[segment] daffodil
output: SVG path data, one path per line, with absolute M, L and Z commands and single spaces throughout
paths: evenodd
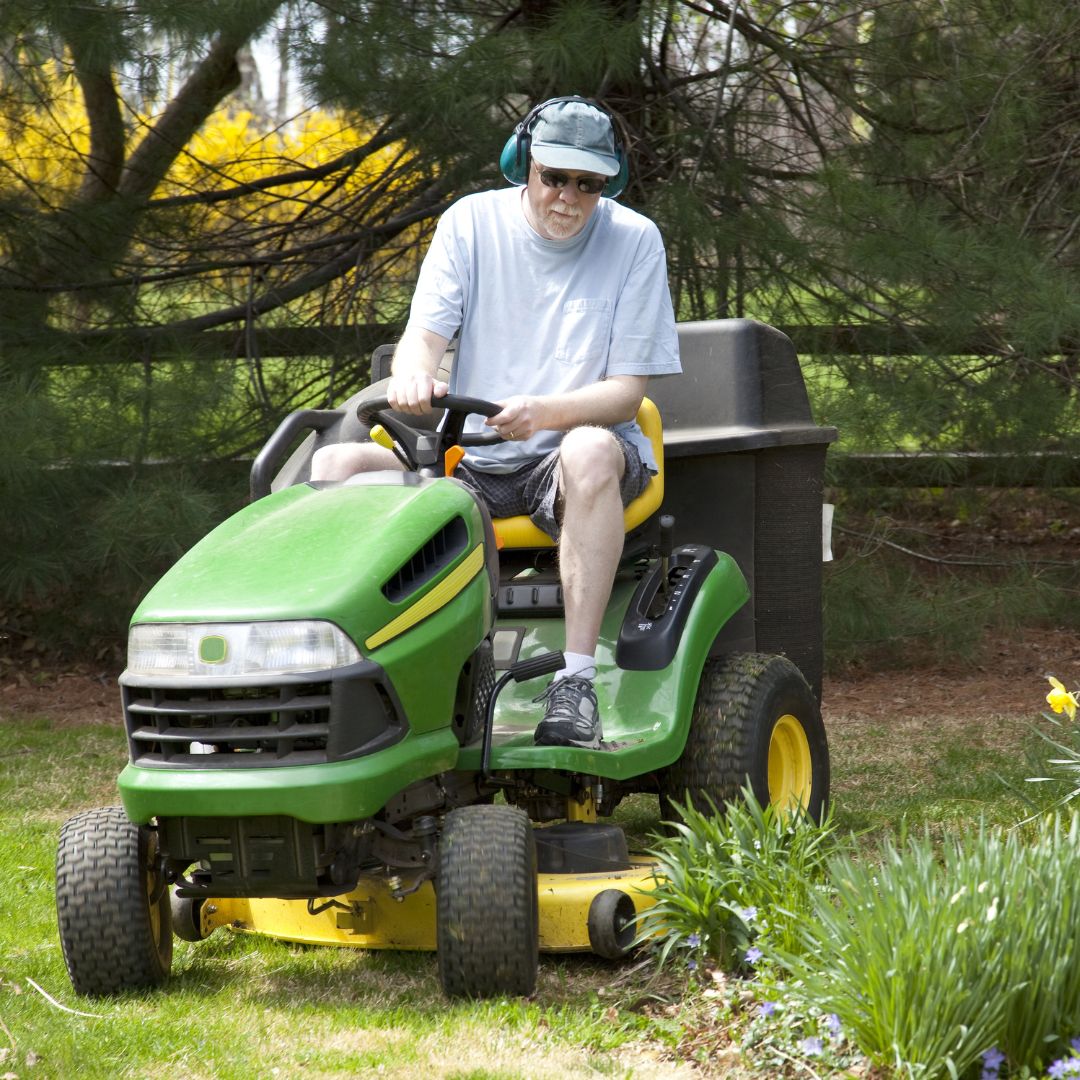
M 1069 692 L 1059 680 L 1052 676 L 1047 676 L 1052 688 L 1046 697 L 1046 701 L 1054 712 L 1059 714 L 1063 713 L 1067 714 L 1070 721 L 1075 721 L 1078 703 L 1074 694 Z

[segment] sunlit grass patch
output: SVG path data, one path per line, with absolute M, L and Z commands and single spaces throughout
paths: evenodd
M 46 717 L 0 721 L 0 1023 L 1 1069 L 47 1077 L 136 1078 L 163 1074 L 194 1078 L 395 1076 L 404 1070 L 426 1076 L 524 1077 L 603 1076 L 646 1078 L 690 1075 L 670 1057 L 679 1037 L 679 1022 L 629 1006 L 646 998 L 652 968 L 610 964 L 593 957 L 543 957 L 535 999 L 448 1003 L 439 988 L 435 955 L 303 946 L 221 930 L 197 945 L 176 940 L 171 980 L 162 991 L 107 999 L 80 998 L 72 991 L 62 959 L 54 908 L 54 864 L 59 827 L 66 817 L 91 805 L 117 804 L 116 777 L 126 758 L 125 739 L 119 726 L 53 724 Z M 656 800 L 629 810 L 643 831 L 656 821 Z

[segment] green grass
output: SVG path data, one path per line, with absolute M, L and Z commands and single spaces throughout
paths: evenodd
M 0 1069 L 37 1077 L 138 1077 L 162 1075 L 204 1077 L 399 1075 L 406 1068 L 422 1075 L 467 1078 L 583 1076 L 642 1077 L 667 1074 L 649 1062 L 679 1040 L 678 1023 L 630 1009 L 650 973 L 633 974 L 616 993 L 609 984 L 628 970 L 585 957 L 544 958 L 536 999 L 449 1004 L 440 993 L 434 955 L 309 948 L 222 932 L 197 945 L 176 941 L 172 977 L 166 991 L 107 1000 L 80 998 L 71 988 L 62 959 L 53 905 L 55 848 L 60 824 L 79 809 L 116 802 L 115 779 L 127 755 L 121 730 L 106 726 L 66 726 L 39 719 L 0 722 Z M 75 1016 L 49 1003 L 31 984 L 31 980 L 64 1006 L 93 1016 Z
M 1037 735 L 1037 706 L 1033 703 L 1031 723 L 983 715 L 986 725 L 1008 724 L 1008 747 L 987 746 L 977 726 L 926 723 L 913 732 L 884 717 L 880 723 L 868 723 L 858 729 L 858 743 L 831 733 L 834 807 L 838 826 L 877 839 L 903 828 L 928 826 L 937 831 L 961 827 L 981 817 L 988 823 L 1009 826 L 1031 815 L 1034 806 L 1028 799 L 1046 801 L 1051 792 L 1034 790 L 1026 778 L 1045 773 L 1048 747 Z
M 119 726 L 81 726 L 22 718 L 0 720 L 0 1069 L 32 1077 L 211 1077 L 420 1075 L 463 1078 L 688 1076 L 689 1060 L 707 1044 L 710 1056 L 750 1023 L 749 1013 L 718 1009 L 717 1001 L 688 990 L 678 966 L 654 982 L 652 966 L 610 965 L 589 957 L 542 958 L 538 992 L 532 1000 L 449 1003 L 441 996 L 433 955 L 302 947 L 220 931 L 196 946 L 177 940 L 172 979 L 164 991 L 109 1000 L 81 999 L 70 987 L 61 955 L 53 906 L 53 866 L 58 829 L 65 818 L 85 807 L 116 803 L 115 781 L 127 751 Z M 1046 746 L 1021 719 L 987 746 L 981 726 L 955 721 L 901 734 L 885 714 L 877 720 L 831 731 L 836 818 L 841 828 L 862 833 L 864 846 L 898 829 L 901 821 L 939 833 L 964 827 L 979 817 L 1012 824 L 1030 810 L 999 778 L 1018 785 L 1046 755 Z M 640 845 L 658 823 L 655 800 L 640 796 L 625 801 L 617 816 Z M 715 1075 L 746 1077 L 774 1075 L 730 1059 Z M 75 1016 L 46 1001 L 31 980 L 65 1006 L 93 1016 Z

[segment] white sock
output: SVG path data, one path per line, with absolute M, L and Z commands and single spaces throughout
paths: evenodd
M 581 654 L 570 652 L 564 652 L 564 667 L 554 675 L 553 681 L 569 676 L 581 676 L 591 680 L 595 677 L 596 671 L 595 655 Z

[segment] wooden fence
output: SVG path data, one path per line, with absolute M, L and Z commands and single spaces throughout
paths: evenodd
M 366 362 L 377 346 L 396 339 L 402 330 L 399 324 L 357 324 L 346 326 L 257 326 L 226 330 L 180 332 L 168 327 L 75 333 L 54 330 L 26 339 L 0 336 L 0 361 L 52 366 L 134 364 L 151 364 L 159 362 L 315 357 L 340 358 L 345 362 Z M 835 450 L 829 454 L 828 482 L 837 486 L 884 486 L 917 487 L 976 486 L 1020 487 L 1029 486 L 1080 487 L 1080 456 L 1067 453 L 851 453 Z M 918 356 L 944 352 L 975 356 L 997 355 L 990 341 L 973 341 L 960 348 L 939 338 L 932 330 L 883 324 L 853 326 L 781 325 L 802 355 Z

